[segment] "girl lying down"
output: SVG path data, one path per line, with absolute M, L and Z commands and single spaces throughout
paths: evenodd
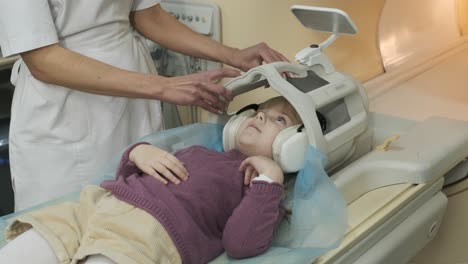
M 226 152 L 217 152 L 201 146 L 193 146 L 180 150 L 173 155 L 148 143 L 138 143 L 128 148 L 123 154 L 114 180 L 105 181 L 99 186 L 89 185 L 81 192 L 79 202 L 66 202 L 19 216 L 5 231 L 9 242 L 0 252 L 0 263 L 117 263 L 121 264 L 168 263 L 207 263 L 225 251 L 230 256 L 236 258 L 252 257 L 263 253 L 270 247 L 274 233 L 286 211 L 281 204 L 283 189 L 283 172 L 276 162 L 272 160 L 272 144 L 278 133 L 285 128 L 301 123 L 299 116 L 291 105 L 282 97 L 276 97 L 262 104 L 254 115 L 242 122 L 235 137 L 235 148 Z

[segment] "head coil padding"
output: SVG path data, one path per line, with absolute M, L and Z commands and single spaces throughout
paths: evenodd
M 243 121 L 252 116 L 256 114 L 256 109 L 258 109 L 258 104 L 255 108 L 255 106 L 249 106 L 248 105 L 249 109 L 244 108 L 240 110 L 234 115 L 233 115 L 225 125 L 223 129 L 223 145 L 224 151 L 228 151 L 234 148 L 235 148 L 235 144 L 236 136 L 238 130 Z
M 309 141 L 303 124 L 286 128 L 277 135 L 273 143 L 273 158 L 286 173 L 295 172 L 301 170 L 304 166 L 306 153 Z M 323 134 L 327 128 L 327 121 L 325 116 L 317 110 L 316 114 Z
M 277 135 L 273 143 L 272 149 L 273 151 L 273 158 L 278 164 L 284 172 L 288 173 L 292 172 L 296 172 L 302 169 L 304 165 L 305 156 L 308 144 L 308 139 L 305 131 L 298 129 L 303 125 L 296 125 L 284 129 Z

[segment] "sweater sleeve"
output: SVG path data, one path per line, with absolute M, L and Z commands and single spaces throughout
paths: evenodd
M 139 145 L 146 144 L 150 144 L 145 142 L 140 142 L 132 145 L 125 150 L 121 158 L 118 168 L 116 172 L 116 179 L 120 177 L 124 178 L 136 173 L 141 173 L 142 171 L 138 168 L 136 164 L 131 161 L 130 162 L 129 156 L 130 152 L 136 147 Z
M 223 234 L 223 246 L 229 256 L 236 258 L 243 258 L 256 256 L 266 251 L 270 246 L 272 242 L 274 233 L 285 213 L 284 209 L 281 205 L 281 200 L 283 192 L 283 185 L 276 183 L 268 183 L 264 181 L 252 182 L 252 187 L 247 190 L 246 194 L 227 222 Z

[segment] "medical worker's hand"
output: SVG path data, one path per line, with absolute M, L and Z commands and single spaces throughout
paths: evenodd
M 158 99 L 180 105 L 188 105 L 197 106 L 216 114 L 220 114 L 225 111 L 229 103 L 233 98 L 232 93 L 221 85 L 217 84 L 221 79 L 228 77 L 236 77 L 241 74 L 238 70 L 230 68 L 221 68 L 184 76 L 167 78 L 164 81 L 164 88 L 158 96 Z
M 284 55 L 277 51 L 271 48 L 263 42 L 245 49 L 239 50 L 233 52 L 232 57 L 229 64 L 232 66 L 244 71 L 247 71 L 252 68 L 260 65 L 264 62 L 269 63 L 280 61 L 290 62 Z
M 175 184 L 179 184 L 182 180 L 184 181 L 188 179 L 188 172 L 181 161 L 171 154 L 155 146 L 143 144 L 137 146 L 130 152 L 129 159 L 136 164 L 138 168 L 147 174 L 166 184 L 170 181 Z
M 251 156 L 243 161 L 240 166 L 239 170 L 244 172 L 244 184 L 249 185 L 254 178 L 261 174 L 267 176 L 275 182 L 282 184 L 284 180 L 284 175 L 281 169 L 277 163 L 271 159 L 267 157 L 263 156 Z

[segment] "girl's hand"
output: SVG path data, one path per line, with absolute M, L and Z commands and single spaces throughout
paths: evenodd
M 282 184 L 284 180 L 284 176 L 282 170 L 276 162 L 269 158 L 262 156 L 253 156 L 244 160 L 241 164 L 239 170 L 244 172 L 244 184 L 249 185 L 254 178 L 261 174 L 267 176 L 275 182 Z
M 136 164 L 138 168 L 147 174 L 152 176 L 166 185 L 169 181 L 175 184 L 179 184 L 182 180 L 184 181 L 188 179 L 188 172 L 181 161 L 171 154 L 161 149 L 154 146 L 144 144 L 146 145 L 139 145 L 132 150 L 129 155 L 129 159 Z

